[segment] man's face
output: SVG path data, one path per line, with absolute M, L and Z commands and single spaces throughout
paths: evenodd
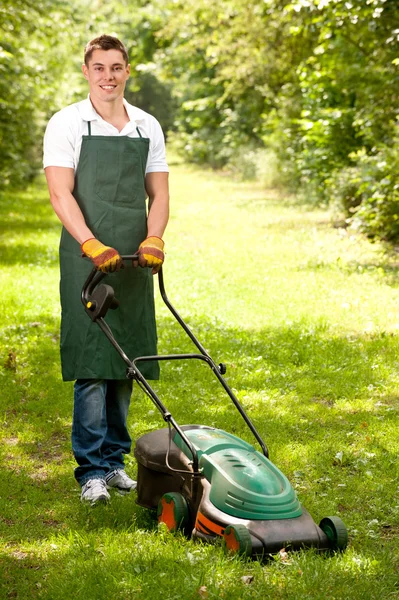
M 126 65 L 122 53 L 118 50 L 113 49 L 109 50 L 94 50 L 89 62 L 88 66 L 82 64 L 82 71 L 89 84 L 90 97 L 95 101 L 106 102 L 112 102 L 124 94 L 125 85 L 130 75 L 130 65 Z

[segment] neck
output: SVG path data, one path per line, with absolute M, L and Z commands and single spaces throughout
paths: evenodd
M 90 96 L 90 100 L 96 112 L 100 115 L 102 119 L 112 124 L 116 122 L 125 121 L 126 123 L 129 119 L 123 102 L 122 96 L 113 102 L 103 102 L 95 100 Z

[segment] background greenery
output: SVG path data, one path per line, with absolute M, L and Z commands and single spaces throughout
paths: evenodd
M 30 180 L 40 163 L 41 138 L 46 120 L 56 110 L 86 94 L 79 71 L 84 44 L 90 38 L 103 32 L 119 35 L 129 47 L 133 74 L 127 94 L 128 99 L 158 116 L 170 141 L 185 159 L 218 168 L 224 167 L 243 178 L 258 178 L 266 185 L 282 184 L 300 193 L 304 201 L 332 204 L 342 220 L 372 237 L 399 241 L 398 175 L 399 13 L 396 0 L 264 0 L 219 0 L 174 0 L 146 2 L 142 0 L 71 0 L 65 4 L 57 0 L 41 0 L 37 2 L 0 0 L 0 23 L 3 33 L 0 49 L 0 186 L 19 185 Z

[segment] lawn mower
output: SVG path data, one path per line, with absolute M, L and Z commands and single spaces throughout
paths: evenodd
M 158 521 L 165 524 L 170 531 L 180 530 L 190 537 L 210 543 L 222 538 L 227 550 L 254 558 L 261 558 L 277 553 L 283 548 L 292 550 L 313 547 L 321 551 L 345 550 L 348 540 L 347 528 L 338 516 L 323 517 L 318 526 L 300 503 L 292 486 L 285 475 L 269 460 L 266 445 L 225 379 L 226 367 L 223 363 L 217 365 L 172 305 L 166 295 L 162 268 L 158 274 L 160 294 L 165 304 L 196 347 L 198 353 L 143 356 L 131 360 L 119 345 L 105 319 L 107 311 L 118 307 L 118 302 L 110 285 L 101 282 L 105 275 L 94 268 L 83 286 L 81 299 L 88 316 L 99 326 L 127 366 L 126 376 L 136 381 L 157 407 L 168 427 L 145 434 L 137 440 L 134 453 L 138 466 L 137 489 L 137 504 L 157 511 Z M 180 361 L 195 360 L 207 363 L 250 430 L 261 450 L 230 433 L 212 426 L 195 424 L 179 425 L 142 374 L 138 365 L 143 361 Z M 122 257 L 125 265 L 137 259 L 137 255 L 126 255 Z

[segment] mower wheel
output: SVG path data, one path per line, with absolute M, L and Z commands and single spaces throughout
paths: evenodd
M 225 528 L 223 535 L 224 543 L 225 550 L 247 556 L 251 556 L 252 552 L 252 544 L 251 535 L 247 528 L 243 525 L 230 525 Z
M 177 492 L 171 492 L 163 495 L 158 504 L 157 512 L 158 522 L 161 523 L 165 523 L 169 530 L 169 531 L 174 532 L 179 530 L 183 530 L 189 525 L 189 511 L 187 502 L 183 495 Z
M 330 543 L 331 549 L 335 551 L 343 550 L 347 547 L 348 541 L 348 533 L 345 525 L 341 518 L 334 516 L 330 516 L 322 519 L 319 526 L 326 535 Z

